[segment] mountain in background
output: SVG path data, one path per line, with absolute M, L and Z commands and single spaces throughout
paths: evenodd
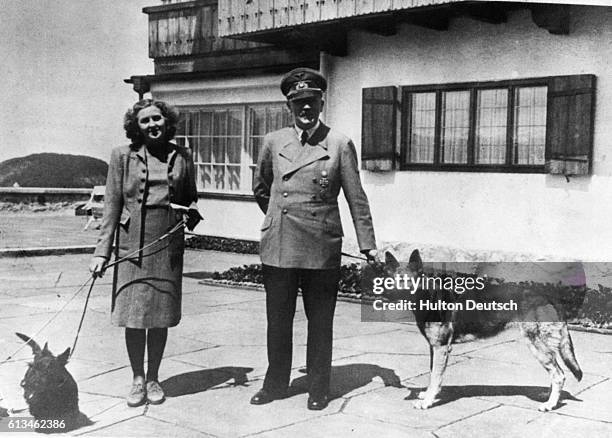
M 39 153 L 7 160 L 0 163 L 0 187 L 11 187 L 16 183 L 22 187 L 69 188 L 90 188 L 96 185 L 105 185 L 108 166 L 103 160 L 86 156 L 51 153 Z

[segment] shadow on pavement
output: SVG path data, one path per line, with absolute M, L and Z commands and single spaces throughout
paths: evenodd
M 244 385 L 248 380 L 247 373 L 253 371 L 253 368 L 239 367 L 220 367 L 216 368 L 200 370 L 173 376 L 160 383 L 163 388 L 167 397 L 175 397 L 202 392 L 233 379 L 233 386 Z
M 443 386 L 438 402 L 433 406 L 438 406 L 465 398 L 474 397 L 497 396 L 524 396 L 536 402 L 544 402 L 548 400 L 550 389 L 549 387 L 537 386 L 501 385 L 452 385 L 448 386 Z M 415 400 L 420 392 L 426 390 L 426 387 L 406 387 L 411 392 L 404 400 Z M 559 401 L 567 400 L 578 401 L 582 401 L 564 390 L 561 393 Z M 560 403 L 559 407 L 564 404 Z
M 331 372 L 331 376 L 330 399 L 339 398 L 353 391 L 370 383 L 373 379 L 377 377 L 381 378 L 385 386 L 391 386 L 399 388 L 403 387 L 399 378 L 393 369 L 385 368 L 372 364 L 357 363 L 337 366 L 333 366 Z M 290 391 L 290 395 L 297 391 L 302 392 L 307 392 L 308 386 L 308 376 L 302 376 L 291 381 L 291 387 L 295 389 Z M 307 372 L 303 368 L 300 372 Z

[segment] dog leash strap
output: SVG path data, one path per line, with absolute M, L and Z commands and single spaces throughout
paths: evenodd
M 357 259 L 365 261 L 368 261 L 368 259 L 364 257 L 352 255 L 344 252 L 341 252 L 341 255 L 351 258 Z
M 93 277 L 93 280 L 90 285 L 86 298 L 83 310 L 80 321 L 78 326 L 76 335 L 69 356 L 70 359 L 74 353 L 80 332 L 82 327 L 86 312 L 88 304 L 96 279 L 97 278 Z

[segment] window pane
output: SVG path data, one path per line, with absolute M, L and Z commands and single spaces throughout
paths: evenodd
M 433 163 L 434 155 L 435 123 L 435 93 L 414 93 L 412 96 L 412 105 L 409 161 L 412 163 Z
M 185 114 L 181 114 L 177 125 L 176 136 L 184 136 L 186 135 L 187 123 L 186 124 L 187 115 Z
M 447 163 L 467 163 L 467 151 L 469 128 L 470 91 L 455 91 L 442 93 L 442 131 L 441 136 L 442 158 L 442 162 Z
M 242 136 L 242 120 L 243 114 L 242 110 L 232 110 L 227 112 L 228 116 L 228 134 L 234 136 Z
M 212 155 L 211 146 L 212 141 L 210 137 L 199 137 L 199 146 L 198 151 L 199 153 L 196 160 L 197 161 L 205 163 L 211 163 L 211 153 Z
M 231 165 L 227 167 L 227 188 L 230 190 L 240 190 L 240 167 Z
M 233 138 L 228 138 L 227 143 L 227 163 L 239 164 L 241 161 L 241 138 L 231 137 Z
M 213 166 L 214 180 L 213 188 L 218 189 L 224 189 L 225 187 L 225 166 Z
M 196 133 L 201 136 L 208 136 L 212 135 L 212 111 L 201 111 L 199 119 L 199 131 Z
M 250 114 L 250 135 L 265 135 L 266 131 L 265 130 L 265 108 L 250 108 L 249 112 Z
M 267 114 L 267 131 L 270 132 L 283 128 L 283 114 L 282 107 L 273 107 L 268 109 Z
M 252 137 L 251 140 L 251 150 L 252 164 L 256 164 L 259 157 L 259 153 L 261 148 L 261 146 L 263 139 L 260 137 Z
M 210 188 L 212 185 L 212 180 L 211 176 L 212 174 L 211 170 L 211 166 L 207 165 L 198 165 L 198 174 L 199 172 L 198 179 L 199 183 L 198 186 L 202 188 Z
M 213 115 L 213 135 L 218 136 L 222 136 L 227 135 L 228 114 L 227 111 L 215 111 Z
M 226 163 L 225 156 L 225 143 L 226 139 L 224 138 L 215 137 L 212 139 L 213 147 L 213 163 Z
M 478 90 L 477 97 L 476 134 L 475 145 L 475 160 L 477 164 L 504 164 L 506 160 L 507 107 L 508 95 L 508 89 L 494 89 L 490 90 Z
M 541 87 L 521 87 L 515 89 L 514 128 L 514 142 L 513 147 L 515 164 L 543 165 L 545 161 L 544 155 L 545 149 L 546 121 L 547 87 L 543 86 Z

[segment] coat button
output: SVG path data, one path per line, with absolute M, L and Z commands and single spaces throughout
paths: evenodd
M 314 211 L 312 211 L 311 214 L 312 216 L 316 216 L 316 212 Z
M 144 188 L 140 188 L 139 191 L 141 193 L 145 192 L 144 191 Z
M 284 214 L 287 214 L 288 210 L 286 208 L 282 210 L 283 215 Z
M 146 173 L 146 169 L 142 169 L 142 173 Z
M 139 204 L 142 203 L 142 199 L 140 198 L 138 198 L 137 201 Z
M 143 176 L 141 179 L 141 182 L 145 182 L 145 178 Z
M 288 193 L 286 192 L 284 192 L 283 195 L 283 197 L 288 197 Z

